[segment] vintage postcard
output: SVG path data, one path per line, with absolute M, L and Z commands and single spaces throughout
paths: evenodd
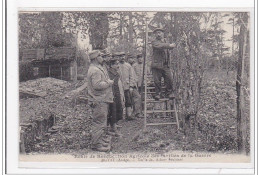
M 252 70 L 254 61 L 252 40 L 253 36 L 252 23 L 253 14 L 248 10 L 231 10 L 173 11 L 153 10 L 134 11 L 117 9 L 108 11 L 18 10 L 19 44 L 19 161 L 22 167 L 31 167 L 25 162 L 79 162 L 112 164 L 124 162 L 125 166 L 131 163 L 144 163 L 148 164 L 163 163 L 172 166 L 195 163 L 208 164 L 212 163 L 235 164 L 253 163 L 254 157 L 253 128 L 254 112 L 252 107 L 254 103 Z

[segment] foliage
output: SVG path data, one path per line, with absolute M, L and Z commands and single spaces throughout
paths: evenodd
M 111 51 L 122 51 L 122 50 L 127 53 L 130 52 L 134 52 L 137 50 L 142 50 L 145 34 L 145 24 L 146 16 L 145 18 L 146 13 L 144 12 L 114 12 L 109 15 L 110 33 L 109 31 L 108 42 L 108 46 Z
M 19 64 L 19 81 L 26 81 L 34 78 L 33 69 L 32 65 L 30 61 L 21 61 Z
M 105 49 L 107 46 L 107 38 L 109 30 L 108 14 L 104 12 L 92 12 L 94 13 L 90 13 L 89 19 L 89 23 L 90 29 L 89 27 L 90 44 L 92 44 L 93 49 Z
M 61 22 L 62 18 L 62 14 L 59 12 L 38 12 L 34 13 L 20 13 L 19 16 L 19 47 L 20 49 L 31 48 L 46 48 L 52 46 L 63 46 L 65 42 L 66 42 L 64 37 L 62 35 L 62 24 Z
M 78 37 L 79 36 L 83 39 L 89 38 L 92 49 L 103 49 L 107 47 L 107 38 L 109 29 L 108 14 L 110 13 L 102 12 L 64 12 L 63 15 L 64 15 L 63 20 L 63 28 L 66 32 L 71 33 Z

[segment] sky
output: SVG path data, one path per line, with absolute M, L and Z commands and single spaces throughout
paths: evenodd
M 224 17 L 223 19 L 224 23 L 223 22 L 222 28 L 227 32 L 224 34 L 225 40 L 224 42 L 227 47 L 230 47 L 229 51 L 230 55 L 232 51 L 232 41 L 230 41 L 232 38 L 233 32 L 233 28 L 232 24 L 227 24 L 229 23 L 228 20 L 230 17 L 226 16 L 228 17 Z M 234 34 L 237 34 L 236 28 L 234 31 Z M 230 14 L 232 13 L 227 13 Z

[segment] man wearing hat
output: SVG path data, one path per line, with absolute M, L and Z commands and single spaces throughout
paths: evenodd
M 129 53 L 127 55 L 127 61 L 132 67 L 135 62 L 136 62 L 135 57 L 133 54 Z
M 155 85 L 155 91 L 156 93 L 154 97 L 157 101 L 160 97 L 162 97 L 161 79 L 163 76 L 166 87 L 166 89 L 165 96 L 171 98 L 175 97 L 174 96 L 172 90 L 173 92 L 173 75 L 170 68 L 170 56 L 169 49 L 173 49 L 175 46 L 175 44 L 171 44 L 166 42 L 164 38 L 164 30 L 160 28 L 156 28 L 153 32 L 156 38 L 152 43 L 153 52 L 152 63 L 151 67 Z
M 112 54 L 107 50 L 109 49 L 105 49 L 101 51 L 101 55 L 104 61 L 103 60 L 103 65 L 107 70 L 108 68 L 108 63 L 112 56 Z
M 125 62 L 125 53 L 123 52 L 119 52 L 114 54 L 115 58 L 119 59 L 119 72 L 121 76 L 121 80 L 123 85 L 124 91 L 125 100 L 126 114 L 126 118 L 127 120 L 131 120 L 135 119 L 131 117 L 132 115 L 132 111 L 133 101 L 131 96 L 131 92 L 132 92 L 136 84 L 135 85 L 135 80 L 132 69 L 131 65 L 129 63 Z
M 93 111 L 93 120 L 91 128 L 91 137 L 92 135 L 91 145 L 93 150 L 105 152 L 110 150 L 111 146 L 111 140 L 106 137 L 105 133 L 105 129 L 107 125 L 107 119 L 109 104 L 113 102 L 113 94 L 112 90 L 113 80 L 110 80 L 107 71 L 102 67 L 103 62 L 103 58 L 101 56 L 101 51 L 95 50 L 88 54 L 91 62 L 88 72 L 87 77 L 88 100 Z
M 142 104 L 141 100 L 141 96 L 138 91 L 138 79 L 139 77 L 137 75 L 135 70 L 133 66 L 135 63 L 136 56 L 130 53 L 129 53 L 127 57 L 128 61 L 128 62 L 131 66 L 132 75 L 133 75 L 135 82 L 135 86 L 134 84 L 133 89 L 130 93 L 130 94 L 132 98 L 133 106 L 132 105 L 133 109 L 133 113 L 132 116 L 139 117 L 140 117 L 141 113 L 141 108 Z
M 118 137 L 122 136 L 121 135 L 118 130 L 116 123 L 123 118 L 123 114 L 124 98 L 124 92 L 123 87 L 120 76 L 119 71 L 119 62 L 115 57 L 111 57 L 110 60 L 109 59 L 107 63 L 108 67 L 108 72 L 110 79 L 114 80 L 112 87 L 114 98 L 114 102 L 109 105 L 108 124 L 111 127 L 109 131 L 110 135 Z
M 138 53 L 140 54 L 137 54 L 137 61 L 133 64 L 133 68 L 134 68 L 138 81 L 137 79 L 137 85 L 139 93 L 141 93 L 141 89 L 143 76 L 143 57 L 142 53 Z

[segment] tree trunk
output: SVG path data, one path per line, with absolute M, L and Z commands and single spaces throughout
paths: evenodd
M 103 13 L 97 12 L 99 13 L 95 13 L 91 16 L 89 28 L 90 34 L 90 43 L 92 44 L 92 48 L 95 49 L 105 49 L 107 46 L 107 39 L 109 28 L 108 15 L 107 13 Z
M 244 75 L 244 62 L 247 34 L 247 28 L 244 24 L 247 24 L 247 17 L 246 13 L 243 14 L 244 18 L 245 19 L 241 19 L 245 22 L 243 23 L 242 22 L 240 26 L 239 41 L 239 53 L 238 58 L 237 77 L 236 85 L 237 97 L 237 141 L 238 151 L 242 153 L 246 152 L 245 151 L 246 139 L 246 121 L 244 113 L 244 102 L 243 85 L 245 84 L 243 79 Z
M 178 33 L 178 12 L 175 12 L 174 15 L 174 28 L 172 32 L 174 32 L 172 34 L 173 38 L 173 42 L 176 42 L 177 41 Z
M 132 12 L 129 12 L 129 26 L 128 30 L 129 36 L 129 51 L 132 52 L 133 52 L 133 20 L 132 22 L 133 17 Z
M 232 57 L 234 57 L 234 30 L 235 28 L 234 19 L 233 17 L 233 21 L 232 28 L 233 26 L 232 37 Z
M 124 39 L 123 38 L 123 23 L 124 17 L 123 19 L 123 14 L 120 14 L 120 25 L 119 23 L 120 27 L 119 25 L 120 35 L 120 40 Z

